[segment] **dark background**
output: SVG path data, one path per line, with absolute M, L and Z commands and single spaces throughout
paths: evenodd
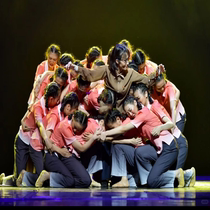
M 83 59 L 88 48 L 94 45 L 102 47 L 103 55 L 107 54 L 110 47 L 123 39 L 128 39 L 135 48 L 142 48 L 150 56 L 152 61 L 164 64 L 167 70 L 168 79 L 174 83 L 181 91 L 181 100 L 186 110 L 187 120 L 184 135 L 188 138 L 189 152 L 185 168 L 195 167 L 198 175 L 210 175 L 210 142 L 209 134 L 210 130 L 209 89 L 210 29 L 210 0 L 131 0 L 127 1 L 117 0 L 110 1 L 50 0 L 39 1 L 31 0 L 0 0 L 0 28 L 1 75 L 0 79 L 1 89 L 1 109 L 0 139 L 1 143 L 0 152 L 0 173 L 13 174 L 13 144 L 20 125 L 20 121 L 26 111 L 28 98 L 31 90 L 37 65 L 45 59 L 44 54 L 48 46 L 52 43 L 60 45 L 62 53 L 66 52 L 73 53 L 77 59 Z

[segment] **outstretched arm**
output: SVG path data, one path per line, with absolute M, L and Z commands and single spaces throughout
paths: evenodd
M 163 64 L 159 64 L 156 69 L 156 71 L 147 76 L 148 75 L 142 75 L 137 72 L 134 71 L 133 74 L 134 74 L 133 81 L 131 82 L 143 83 L 149 86 L 155 85 L 154 84 L 156 80 L 157 76 L 166 71 L 164 66 Z
M 81 74 L 84 80 L 91 82 L 93 82 L 104 79 L 106 74 L 106 69 L 109 68 L 105 65 L 97 67 L 97 69 L 93 70 L 88 69 L 83 67 L 80 67 L 75 65 L 70 62 L 65 66 L 65 68 L 70 69 L 71 69 L 77 73 Z
M 126 139 L 116 140 L 110 141 L 114 144 L 131 144 L 135 146 L 143 144 L 142 143 L 142 138 L 138 137 L 136 138 Z
M 130 130 L 136 127 L 132 124 L 131 123 L 127 123 L 129 124 L 119 126 L 119 127 L 103 132 L 100 134 L 100 139 L 103 141 L 105 141 L 106 137 L 111 136 L 112 136 L 125 133 L 125 132 Z

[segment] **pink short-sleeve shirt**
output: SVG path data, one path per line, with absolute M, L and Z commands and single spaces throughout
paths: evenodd
M 162 123 L 158 117 L 151 111 L 146 107 L 145 107 L 141 110 L 140 110 L 136 116 L 131 122 L 136 128 L 138 128 L 143 137 L 149 139 L 157 148 L 157 153 L 161 153 L 162 149 L 162 142 L 164 142 L 169 145 L 171 145 L 170 144 L 174 138 L 172 134 L 168 131 L 167 130 L 161 131 L 159 136 L 157 137 L 153 136 L 151 133 L 154 128 L 158 126 L 162 125 Z

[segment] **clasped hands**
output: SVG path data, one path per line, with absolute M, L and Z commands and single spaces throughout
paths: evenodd
M 163 73 L 166 73 L 166 70 L 164 65 L 163 64 L 159 64 L 156 71 L 156 76 L 157 76 Z
M 102 129 L 101 127 L 97 129 L 94 134 L 90 133 L 84 133 L 82 137 L 84 139 L 82 140 L 88 141 L 92 138 L 95 140 L 102 142 L 104 142 L 106 139 L 106 135 L 103 129 L 103 127 Z

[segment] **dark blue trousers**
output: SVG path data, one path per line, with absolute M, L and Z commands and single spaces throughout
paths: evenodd
M 180 114 L 181 118 L 181 120 L 176 123 L 177 126 L 182 133 L 184 132 L 184 128 L 186 123 L 186 114 L 182 115 L 179 113 L 177 114 Z
M 26 171 L 26 167 L 29 156 L 29 145 L 25 144 L 20 138 L 18 134 L 17 134 L 15 138 L 14 145 L 14 170 L 13 175 L 14 173 L 14 177 L 16 180 L 22 170 L 25 169 Z
M 179 138 L 175 139 L 177 140 L 178 147 L 179 149 L 178 153 L 177 162 L 176 169 L 182 168 L 183 170 L 184 168 L 184 166 L 187 158 L 188 152 L 188 142 L 184 135 L 182 133 Z
M 148 174 L 147 183 L 148 187 L 153 188 L 169 187 L 173 187 L 175 185 L 173 185 L 175 177 L 175 171 L 168 171 L 170 170 L 174 170 L 177 159 L 178 153 L 178 148 L 176 140 L 174 139 L 169 146 L 167 144 L 163 142 L 163 146 L 161 154 L 158 157 L 155 153 L 155 150 L 151 148 L 153 147 L 147 146 L 147 147 L 142 146 L 142 148 L 144 147 L 144 153 L 140 153 L 140 150 L 136 149 L 135 153 L 137 166 L 139 169 L 138 165 L 142 166 L 145 168 L 150 167 L 151 170 L 150 170 Z M 151 154 L 147 155 L 147 158 L 143 157 L 142 158 L 143 154 L 146 154 L 150 152 L 150 153 Z M 138 175 L 141 177 L 141 174 Z M 154 163 L 152 166 L 152 162 Z

